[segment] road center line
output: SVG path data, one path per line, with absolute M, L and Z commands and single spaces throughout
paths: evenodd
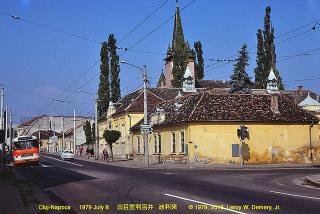
M 320 200 L 320 198 L 312 197 L 308 196 L 298 195 L 287 193 L 274 191 L 270 191 L 270 192 L 279 194 L 291 196 L 305 198 L 311 199 Z
M 78 164 L 65 161 L 55 158 L 54 158 L 44 155 L 45 157 L 51 159 L 65 163 L 66 163 L 78 166 L 83 166 L 79 164 Z
M 165 195 L 170 197 L 177 198 L 182 200 L 189 201 L 201 204 L 217 207 L 217 208 L 231 212 L 235 213 L 244 214 L 246 213 L 242 212 L 226 208 L 211 204 L 208 203 L 195 200 L 186 198 L 179 196 L 174 195 L 165 193 L 162 193 Z

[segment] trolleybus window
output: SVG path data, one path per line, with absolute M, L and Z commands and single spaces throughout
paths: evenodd
M 22 141 L 14 142 L 14 149 L 17 150 L 30 149 L 34 148 L 38 148 L 39 146 L 38 147 L 38 142 L 35 140 L 31 141 Z

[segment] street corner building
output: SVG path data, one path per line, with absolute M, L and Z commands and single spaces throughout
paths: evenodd
M 247 163 L 303 163 L 320 162 L 319 125 L 319 118 L 298 106 L 289 94 L 278 93 L 270 94 L 266 93 L 234 94 L 211 90 L 206 90 L 201 92 L 179 96 L 170 101 L 162 103 L 149 114 L 148 118 L 153 127 L 153 133 L 148 136 L 149 154 L 153 163 L 171 161 L 182 163 L 187 162 L 221 164 L 236 163 L 240 162 L 239 148 L 240 140 L 236 133 L 241 124 L 248 128 L 248 135 L 242 144 L 243 158 Z M 143 159 L 144 154 L 143 137 L 140 133 L 141 121 L 132 127 L 132 135 L 133 155 L 139 159 Z
M 144 114 L 143 113 L 143 101 L 144 97 L 142 89 L 138 89 L 121 98 L 118 102 L 114 103 L 110 102 L 109 107 L 106 113 L 101 116 L 98 121 L 98 129 L 100 138 L 99 143 L 99 148 L 100 154 L 105 147 L 109 152 L 109 147 L 105 141 L 102 137 L 105 130 L 118 130 L 121 134 L 120 138 L 113 146 L 113 153 L 116 158 L 125 158 L 129 159 L 132 158 L 133 150 L 130 129 L 143 118 Z M 180 89 L 170 88 L 148 88 L 147 91 L 148 107 L 147 105 L 148 112 L 152 111 L 158 104 L 166 101 L 174 99 L 179 93 Z

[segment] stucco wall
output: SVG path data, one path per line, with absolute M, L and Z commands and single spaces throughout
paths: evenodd
M 171 127 L 167 129 L 154 130 L 155 133 L 160 132 L 162 145 L 162 151 L 161 155 L 165 159 L 170 159 L 170 156 L 174 156 L 179 155 L 180 132 L 185 130 L 185 143 L 188 144 L 188 157 L 191 162 L 212 163 L 239 163 L 239 157 L 232 157 L 232 144 L 239 144 L 239 139 L 236 133 L 239 123 L 193 123 L 186 126 L 181 126 Z M 306 125 L 270 124 L 244 123 L 249 129 L 249 139 L 245 139 L 244 143 L 248 145 L 250 149 L 250 159 L 245 162 L 254 163 L 280 163 L 284 162 L 305 163 L 310 163 L 310 152 L 309 148 L 310 140 L 310 125 Z M 311 138 L 313 150 L 313 154 L 315 162 L 320 162 L 319 124 L 311 127 Z M 171 133 L 176 132 L 176 154 L 171 154 Z M 135 156 L 137 153 L 137 142 L 136 137 L 139 133 L 134 133 L 132 142 Z M 153 135 L 149 135 L 149 143 L 150 153 L 151 157 L 154 146 L 154 139 Z

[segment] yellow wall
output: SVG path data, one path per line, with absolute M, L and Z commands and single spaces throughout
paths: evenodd
M 111 129 L 119 131 L 121 135 L 120 139 L 113 145 L 113 150 L 115 158 L 116 157 L 122 157 L 122 158 L 126 157 L 131 154 L 132 154 L 132 146 L 130 136 L 130 128 L 138 122 L 143 118 L 143 114 L 139 113 L 134 113 L 130 114 L 121 114 L 113 116 L 112 115 L 105 119 L 100 121 L 99 124 L 99 130 L 100 142 L 99 140 L 100 148 L 100 153 L 102 153 L 102 150 L 105 148 L 109 149 L 104 139 L 103 138 L 103 131 L 109 128 L 109 122 L 111 122 Z
M 180 139 L 180 131 L 185 131 L 185 141 L 188 145 L 189 157 L 190 162 L 213 163 L 235 163 L 239 162 L 239 157 L 232 157 L 231 153 L 232 145 L 240 142 L 235 131 L 239 128 L 240 123 L 192 123 L 188 125 L 172 127 L 168 129 L 154 130 L 154 132 L 160 132 L 162 141 L 162 152 L 161 156 L 165 159 L 179 155 L 178 151 Z M 307 163 L 310 161 L 309 148 L 310 136 L 309 125 L 266 124 L 251 123 L 243 124 L 249 128 L 250 140 L 246 139 L 245 142 L 250 148 L 250 156 L 249 163 L 277 163 L 288 162 Z M 311 138 L 314 149 L 314 160 L 320 162 L 319 124 L 316 124 L 311 130 L 312 134 Z M 170 145 L 171 147 L 171 133 L 173 130 L 176 134 L 176 140 L 177 152 L 175 155 L 171 154 Z M 150 155 L 152 156 L 154 141 L 153 135 L 149 136 L 149 141 Z M 133 144 L 135 155 L 137 150 L 136 137 L 139 133 L 134 133 L 133 140 Z

